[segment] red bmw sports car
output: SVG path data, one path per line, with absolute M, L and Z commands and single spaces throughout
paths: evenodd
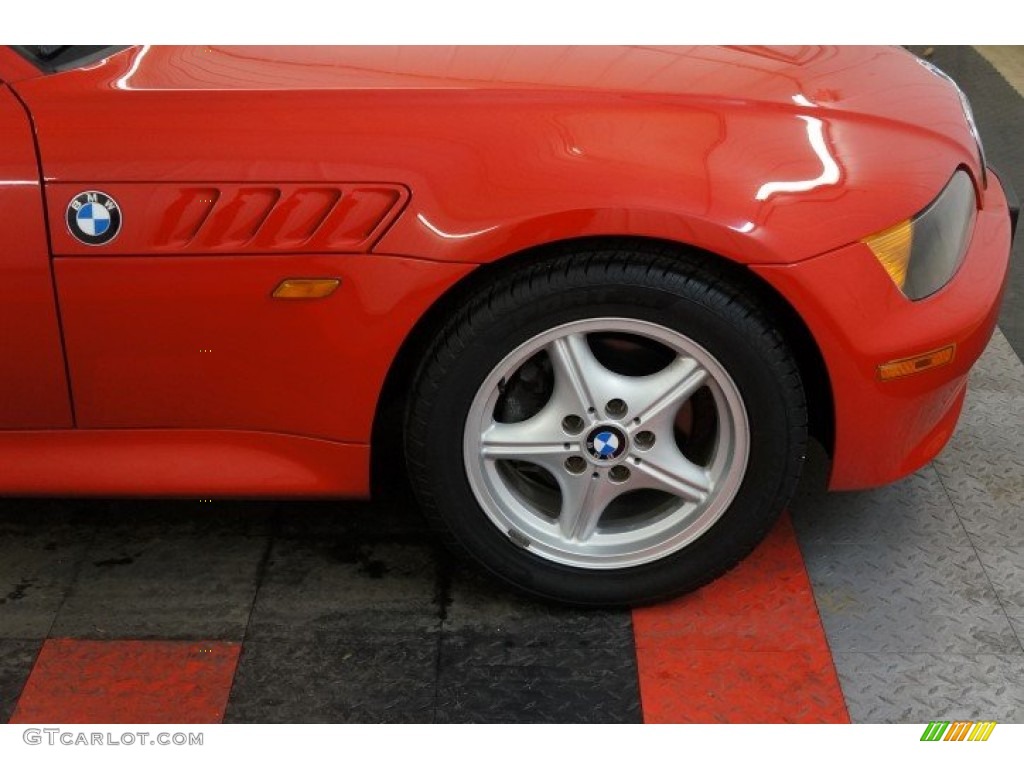
M 582 604 L 623 604 L 664 598 L 700 586 L 738 562 L 766 533 L 795 488 L 810 434 L 830 451 L 832 489 L 882 485 L 915 470 L 940 452 L 957 422 L 969 370 L 991 337 L 1006 274 L 1016 209 L 985 158 L 967 101 L 953 82 L 925 62 L 895 48 L 288 48 L 23 46 L 0 51 L 0 198 L 5 215 L 0 278 L 0 495 L 356 497 L 406 471 L 421 506 L 453 547 L 500 578 L 534 595 Z

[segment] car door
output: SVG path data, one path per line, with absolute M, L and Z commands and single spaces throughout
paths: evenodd
M 0 259 L 0 430 L 18 430 L 68 428 L 74 426 L 56 303 L 37 159 L 31 123 L 24 108 L 6 84 L 0 83 L 0 210 L 5 211 Z

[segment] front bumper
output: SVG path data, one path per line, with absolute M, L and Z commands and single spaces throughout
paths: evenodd
M 864 244 L 856 243 L 794 265 L 759 265 L 751 267 L 787 299 L 806 322 L 819 347 L 828 370 L 834 403 L 835 433 L 830 489 L 854 489 L 883 485 L 911 473 L 935 457 L 953 433 L 964 397 L 967 375 L 989 341 L 994 329 L 1007 276 L 1012 233 L 1017 214 L 1012 214 L 1001 182 L 993 173 L 985 192 L 968 251 L 958 272 L 946 286 L 923 300 L 911 302 L 898 290 Z M 877 371 L 880 364 L 934 350 L 955 343 L 956 353 L 951 363 L 896 380 L 882 381 Z

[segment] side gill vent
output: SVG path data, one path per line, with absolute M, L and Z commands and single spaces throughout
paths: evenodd
M 372 238 L 396 216 L 407 195 L 404 189 L 385 185 L 358 185 L 338 187 L 291 185 L 284 187 L 233 185 L 216 187 L 191 187 L 164 191 L 168 198 L 153 238 L 154 247 L 162 251 L 206 253 L 227 251 L 244 252 L 364 250 L 372 244 Z

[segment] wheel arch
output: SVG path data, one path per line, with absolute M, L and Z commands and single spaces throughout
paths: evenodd
M 404 461 L 398 466 L 385 462 L 386 457 L 403 456 L 402 424 L 407 397 L 426 349 L 456 308 L 477 290 L 505 272 L 576 250 L 591 248 L 642 249 L 672 252 L 680 258 L 700 261 L 727 275 L 735 284 L 743 286 L 778 324 L 798 363 L 807 398 L 810 434 L 820 442 L 831 456 L 834 444 L 834 409 L 830 379 L 821 351 L 804 321 L 784 297 L 755 272 L 728 258 L 694 246 L 670 240 L 630 235 L 626 236 L 591 236 L 570 238 L 524 249 L 476 268 L 445 291 L 420 318 L 404 340 L 389 369 L 377 403 L 371 437 L 371 488 L 374 496 L 388 495 L 406 488 Z

